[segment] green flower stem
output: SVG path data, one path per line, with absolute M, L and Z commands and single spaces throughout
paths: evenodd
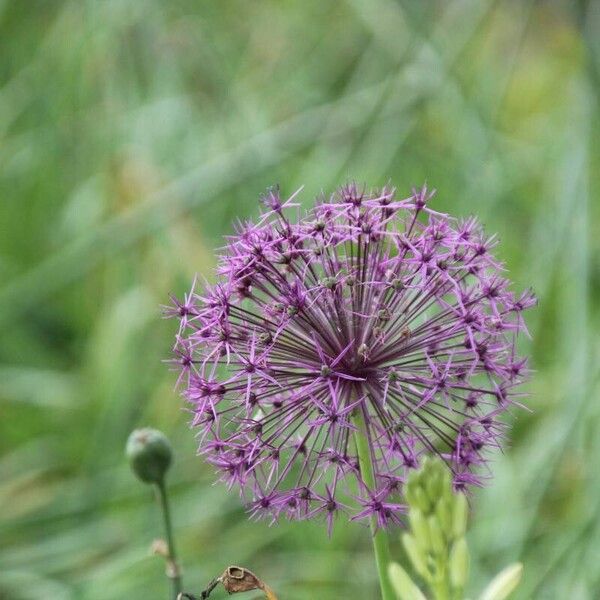
M 390 581 L 388 573 L 388 567 L 391 561 L 388 536 L 385 530 L 377 527 L 377 518 L 373 515 L 370 520 L 370 526 L 382 597 L 383 600 L 395 600 L 396 596 Z M 374 472 L 364 419 L 362 412 L 359 409 L 353 417 L 353 422 L 357 430 L 354 435 L 362 478 L 367 487 L 372 490 L 376 489 Z
M 171 518 L 168 496 L 164 478 L 156 484 L 159 502 L 163 516 L 168 555 L 167 558 L 167 576 L 171 579 L 172 585 L 172 600 L 177 600 L 178 595 L 182 592 L 182 580 L 181 571 L 177 563 L 177 559 L 174 540 Z

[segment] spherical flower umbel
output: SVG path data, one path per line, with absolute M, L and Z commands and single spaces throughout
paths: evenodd
M 491 253 L 497 240 L 485 237 L 475 219 L 457 220 L 429 208 L 432 193 L 425 187 L 400 200 L 390 188 L 369 194 L 350 184 L 329 198 L 321 198 L 305 216 L 293 196 L 284 202 L 276 188 L 262 198 L 266 209 L 257 223 L 240 223 L 220 257 L 216 283 L 192 291 L 166 311 L 181 320 L 173 360 L 181 370 L 180 381 L 199 436 L 199 451 L 228 485 L 241 488 L 252 515 L 301 519 L 324 515 L 330 529 L 336 514 L 343 512 L 356 521 L 376 516 L 380 528 L 398 521 L 403 509 L 400 493 L 408 472 L 427 454 L 438 454 L 450 467 L 456 489 L 481 484 L 489 451 L 500 446 L 505 428 L 502 414 L 518 404 L 517 387 L 526 375 L 526 362 L 516 354 L 516 334 L 526 330 L 521 313 L 536 302 L 530 291 L 515 296 L 502 274 L 502 263 Z M 374 475 L 370 486 L 362 475 L 355 442 L 358 421 L 367 440 Z

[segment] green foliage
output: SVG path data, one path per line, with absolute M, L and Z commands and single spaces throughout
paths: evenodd
M 190 590 L 199 590 L 228 564 L 242 564 L 260 573 L 285 600 L 375 597 L 377 586 L 367 531 L 355 525 L 337 528 L 330 542 L 321 524 L 248 522 L 236 495 L 213 483 L 213 473 L 195 454 L 196 444 L 166 364 L 176 324 L 161 320 L 159 305 L 187 290 L 195 272 L 210 277 L 215 251 L 235 220 L 257 216 L 256 197 L 269 185 L 279 182 L 287 194 L 304 184 L 303 203 L 352 177 L 371 186 L 393 182 L 402 194 L 425 181 L 439 190 L 435 208 L 465 217 L 475 212 L 502 239 L 499 251 L 519 289 L 533 284 L 541 303 L 528 322 L 534 339 L 524 350 L 533 354 L 530 414 L 519 410 L 506 452 L 495 457 L 493 481 L 473 498 L 474 517 L 469 536 L 472 590 L 482 590 L 500 565 L 520 559 L 526 568 L 514 600 L 575 598 L 587 600 L 599 597 L 600 479 L 598 320 L 600 235 L 598 112 L 599 34 L 594 2 L 343 0 L 197 2 L 189 0 L 34 0 L 0 2 L 0 528 L 0 597 L 9 599 L 104 600 L 163 597 L 168 589 L 159 559 L 148 554 L 158 516 L 151 490 L 134 481 L 121 453 L 130 430 L 148 424 L 167 432 L 179 459 L 169 475 L 179 553 Z

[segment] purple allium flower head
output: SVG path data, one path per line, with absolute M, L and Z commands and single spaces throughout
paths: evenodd
M 505 428 L 501 415 L 519 403 L 516 388 L 527 374 L 526 362 L 515 354 L 517 333 L 526 330 L 521 313 L 536 302 L 531 292 L 514 295 L 493 252 L 496 238 L 484 236 L 475 218 L 459 221 L 428 207 L 433 194 L 425 187 L 398 201 L 390 188 L 371 194 L 349 184 L 328 199 L 321 198 L 303 218 L 294 197 L 284 201 L 276 188 L 262 197 L 266 209 L 257 223 L 240 223 L 219 260 L 217 283 L 193 290 L 167 311 L 181 320 L 173 359 L 182 371 L 179 378 L 199 436 L 201 454 L 216 468 L 228 486 L 241 488 L 253 516 L 302 518 L 324 515 L 330 529 L 338 512 L 358 520 L 375 515 L 381 528 L 396 522 L 403 509 L 400 493 L 408 471 L 417 467 L 423 455 L 437 453 L 449 464 L 457 489 L 481 484 L 488 451 L 500 445 Z M 354 439 L 354 417 L 361 414 L 373 465 L 375 486 L 368 486 L 362 479 Z

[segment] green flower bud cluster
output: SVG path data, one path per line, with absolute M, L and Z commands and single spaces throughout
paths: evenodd
M 437 598 L 445 600 L 461 600 L 468 577 L 469 567 L 469 555 L 465 536 L 468 512 L 467 498 L 461 493 L 453 494 L 450 470 L 442 460 L 426 458 L 420 470 L 411 473 L 406 484 L 405 493 L 409 507 L 408 518 L 411 532 L 403 535 L 402 542 L 413 567 Z
M 427 597 L 398 563 L 389 564 L 389 577 L 399 600 L 462 600 L 469 573 L 469 552 L 465 537 L 468 517 L 468 504 L 465 495 L 453 491 L 450 471 L 444 462 L 437 458 L 426 458 L 419 470 L 411 473 L 405 486 L 405 495 L 409 507 L 408 514 L 409 531 L 402 536 L 402 542 L 411 565 L 429 591 Z M 480 600 L 504 600 L 518 585 L 523 567 L 517 562 L 503 571 L 493 580 L 480 597 Z

